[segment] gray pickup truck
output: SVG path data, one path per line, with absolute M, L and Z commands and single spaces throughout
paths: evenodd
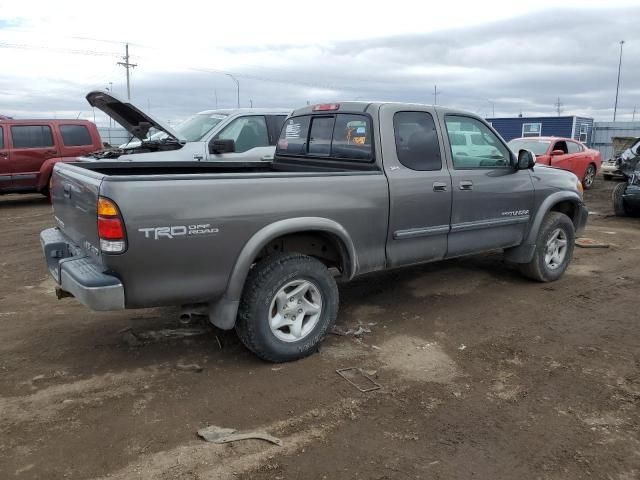
M 58 286 L 59 297 L 72 295 L 93 310 L 131 309 L 164 305 L 196 305 L 207 308 L 211 322 L 222 330 L 235 328 L 243 343 L 261 358 L 275 362 L 299 359 L 315 351 L 337 318 L 338 300 L 337 277 L 347 280 L 370 272 L 501 249 L 509 261 L 520 264 L 523 274 L 538 281 L 554 281 L 564 273 L 571 259 L 576 235 L 583 229 L 587 218 L 580 182 L 573 173 L 536 165 L 533 153 L 523 149 L 515 155 L 495 131 L 482 118 L 460 111 L 414 104 L 349 102 L 311 106 L 294 111 L 281 130 L 273 163 L 247 170 L 195 162 L 99 162 L 55 165 L 51 191 L 56 227 L 41 232 L 41 241 L 48 267 Z M 472 131 L 484 148 L 450 148 L 456 137 Z

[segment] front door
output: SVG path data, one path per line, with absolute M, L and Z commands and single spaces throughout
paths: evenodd
M 385 105 L 381 107 L 381 141 L 385 171 L 388 178 L 390 199 L 389 229 L 386 251 L 389 267 L 443 259 L 447 250 L 447 236 L 449 232 L 452 193 L 450 175 L 446 165 L 441 134 L 436 127 L 436 117 L 432 108 Z
M 0 126 L 0 191 L 10 189 L 12 184 L 11 179 L 11 174 L 10 163 L 9 150 L 7 147 L 7 142 L 5 136 L 6 127 Z
M 50 126 L 46 124 L 36 124 L 32 125 L 11 125 L 10 132 L 12 146 L 11 153 L 11 162 L 12 180 L 13 188 L 20 189 L 35 188 L 37 184 L 37 178 L 41 167 L 44 162 L 49 159 L 58 156 L 59 154 L 54 142 L 53 132 Z
M 457 138 L 461 135 L 473 135 L 476 144 L 474 150 L 463 151 L 459 146 L 449 152 L 451 160 L 452 199 L 451 231 L 449 235 L 447 258 L 471 253 L 514 246 L 521 242 L 526 231 L 533 206 L 534 194 L 529 170 L 515 170 L 515 157 L 500 138 L 483 122 L 476 118 L 459 115 L 445 115 L 443 128 L 448 132 L 449 137 Z

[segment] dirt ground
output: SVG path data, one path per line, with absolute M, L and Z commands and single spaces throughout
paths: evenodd
M 148 479 L 585 479 L 627 480 L 640 478 L 640 219 L 613 218 L 608 195 L 614 184 L 600 180 L 585 198 L 592 212 L 586 236 L 611 245 L 602 249 L 576 249 L 575 259 L 566 276 L 552 285 L 528 282 L 495 254 L 462 259 L 370 276 L 342 286 L 338 326 L 344 330 L 361 328 L 361 335 L 330 336 L 316 355 L 302 361 L 281 365 L 265 364 L 244 349 L 233 334 L 195 325 L 180 326 L 176 308 L 94 314 L 72 299 L 57 300 L 43 262 L 38 239 L 38 231 L 52 225 L 51 208 L 39 195 L 0 197 L 0 469 L 0 478 L 39 479 L 75 478 Z M 196 431 L 209 425 L 265 431 L 282 439 L 282 447 L 254 439 L 220 446 L 200 440 Z M 363 394 L 334 371 L 345 367 L 361 368 L 382 387 Z

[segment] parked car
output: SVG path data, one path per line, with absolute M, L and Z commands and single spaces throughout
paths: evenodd
M 612 199 L 614 211 L 617 216 L 636 215 L 640 214 L 640 139 L 619 156 L 616 161 L 616 167 L 625 179 L 625 183 L 620 183 L 616 185 L 612 193 Z
M 571 261 L 575 237 L 583 230 L 587 217 L 580 180 L 572 173 L 536 164 L 533 153 L 522 149 L 517 156 L 484 120 L 472 114 L 433 106 L 387 103 L 349 102 L 341 104 L 315 105 L 295 110 L 280 133 L 274 162 L 249 170 L 231 166 L 223 168 L 204 162 L 90 162 L 83 164 L 60 164 L 55 167 L 52 192 L 55 226 L 40 233 L 48 269 L 57 283 L 59 296 L 72 296 L 95 311 L 162 305 L 198 305 L 208 311 L 211 323 L 223 329 L 235 328 L 244 344 L 263 359 L 279 362 L 300 358 L 313 353 L 336 320 L 339 295 L 334 273 L 346 280 L 380 270 L 501 249 L 509 261 L 517 263 L 525 275 L 542 283 L 559 279 Z M 469 130 L 478 131 L 497 153 L 490 158 L 452 149 L 450 138 Z
M 11 193 L 26 193 L 39 192 L 48 196 L 48 187 L 54 163 L 75 161 L 77 157 L 102 149 L 102 145 L 97 128 L 92 122 L 81 120 L 47 120 L 43 119 L 31 120 L 4 119 L 0 119 L 0 194 Z
M 640 153 L 640 138 L 632 137 L 612 137 L 612 140 L 614 151 L 613 157 L 602 163 L 602 175 L 605 180 L 610 180 L 614 177 L 621 177 L 625 180 L 627 179 L 619 167 L 619 159 L 623 157 L 626 158 L 632 158 Z
M 131 134 L 131 140 L 118 148 L 99 153 L 94 157 L 102 159 L 117 159 L 125 161 L 154 161 L 158 160 L 179 161 L 251 162 L 272 161 L 277 138 L 283 123 L 291 111 L 286 109 L 223 109 L 203 111 L 172 127 L 159 120 L 155 119 L 132 104 L 119 99 L 111 93 L 99 91 L 92 91 L 86 97 L 91 106 L 99 109 L 112 118 Z M 233 150 L 231 150 L 228 140 L 233 140 Z
M 514 151 L 524 148 L 531 150 L 536 156 L 536 162 L 542 164 L 570 171 L 577 175 L 582 181 L 584 189 L 590 189 L 593 185 L 597 173 L 601 167 L 601 154 L 597 150 L 589 149 L 581 143 L 573 139 L 554 137 L 527 137 L 510 140 L 509 145 Z

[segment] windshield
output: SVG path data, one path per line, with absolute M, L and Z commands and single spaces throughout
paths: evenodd
M 208 113 L 206 114 L 197 114 L 180 123 L 174 127 L 174 130 L 184 138 L 188 142 L 200 141 L 206 135 L 217 125 L 228 116 L 227 114 L 215 113 Z M 148 138 L 151 140 L 159 140 L 167 136 L 164 132 L 159 132 Z
M 507 143 L 512 150 L 516 155 L 520 149 L 526 149 L 532 151 L 536 155 L 543 155 L 547 152 L 550 142 L 546 140 L 513 140 Z

